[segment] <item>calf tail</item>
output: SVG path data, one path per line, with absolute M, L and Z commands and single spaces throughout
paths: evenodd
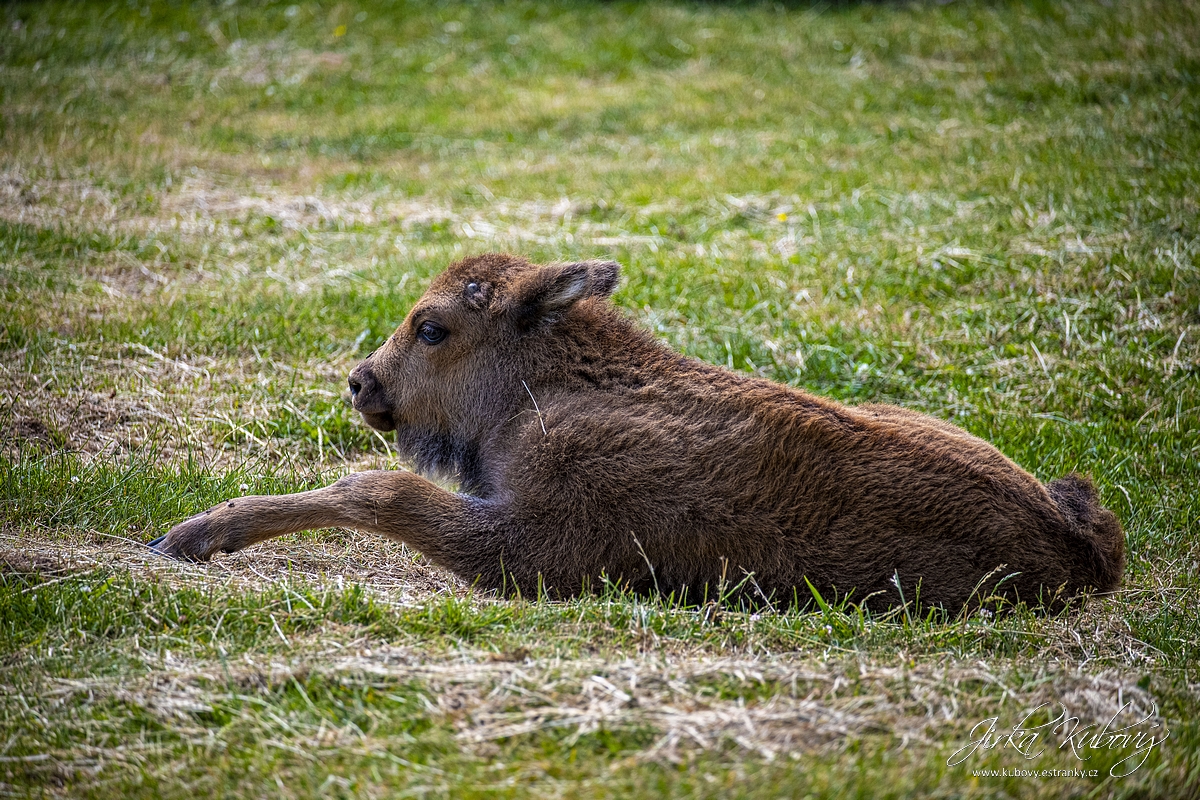
M 1121 524 L 1114 513 L 1100 505 L 1097 491 L 1089 478 L 1075 474 L 1048 483 L 1046 488 L 1066 520 L 1078 551 L 1073 554 L 1073 562 L 1079 573 L 1072 576 L 1076 589 L 1089 587 L 1101 593 L 1112 592 L 1120 583 L 1126 560 L 1125 539 Z

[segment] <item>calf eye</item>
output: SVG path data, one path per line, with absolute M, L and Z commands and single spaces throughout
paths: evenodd
M 417 335 L 420 340 L 426 344 L 431 345 L 438 344 L 446 338 L 448 332 L 444 329 L 431 322 L 425 322 L 420 325 Z

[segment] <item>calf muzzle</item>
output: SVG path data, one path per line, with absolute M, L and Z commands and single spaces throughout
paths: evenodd
M 352 398 L 352 406 L 361 413 L 367 423 L 377 429 L 387 431 L 393 430 L 395 426 L 390 405 L 387 398 L 368 361 L 364 361 L 351 371 L 348 382 Z

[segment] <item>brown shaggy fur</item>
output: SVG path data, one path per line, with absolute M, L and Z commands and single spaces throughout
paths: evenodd
M 1044 486 L 989 444 L 944 421 L 883 404 L 851 407 L 679 355 L 628 322 L 607 301 L 619 278 L 617 264 L 598 262 L 537 266 L 517 257 L 492 254 L 459 261 L 438 277 L 388 342 L 351 372 L 354 405 L 375 428 L 393 431 L 419 472 L 454 476 L 463 493 L 451 493 L 410 472 L 382 471 L 353 474 L 324 489 L 295 495 L 248 497 L 226 502 L 180 524 L 153 545 L 165 554 L 200 560 L 291 531 L 334 525 L 374 531 L 405 542 L 465 579 L 486 587 L 569 596 L 612 581 L 643 591 L 676 592 L 698 602 L 738 583 L 746 593 L 787 601 L 809 599 L 808 581 L 821 592 L 886 605 L 905 599 L 957 609 L 994 595 L 1052 607 L 1088 588 L 1104 592 L 1118 586 L 1124 563 L 1124 536 L 1116 516 L 1100 506 L 1090 480 L 1073 475 Z

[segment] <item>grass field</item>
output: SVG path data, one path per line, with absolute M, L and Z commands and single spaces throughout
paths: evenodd
M 1200 775 L 1200 127 L 1200 5 L 1190 1 L 763 4 L 256 2 L 0 3 L 0 792 L 36 796 L 626 797 L 1197 796 Z M 155 559 L 140 545 L 185 516 L 229 496 L 312 488 L 358 468 L 399 463 L 348 407 L 344 376 L 388 335 L 430 278 L 454 258 L 494 249 L 541 259 L 613 257 L 625 266 L 617 305 L 683 352 L 851 402 L 888 401 L 948 419 L 991 441 L 1043 480 L 1087 471 L 1126 527 L 1130 557 L 1123 590 L 1065 615 L 947 618 L 863 614 L 853 607 L 781 612 L 685 607 L 614 593 L 571 602 L 503 601 L 472 590 L 402 546 L 341 530 L 295 535 L 197 567 Z M 1092 733 L 1114 726 L 1169 739 L 1137 756 L 1131 744 L 1065 742 L 1058 703 Z M 1004 733 L 1041 705 L 1024 727 L 1050 722 L 1027 757 L 1008 742 L 955 758 L 993 716 Z M 1011 770 L 1097 769 L 1096 777 L 1023 778 Z

